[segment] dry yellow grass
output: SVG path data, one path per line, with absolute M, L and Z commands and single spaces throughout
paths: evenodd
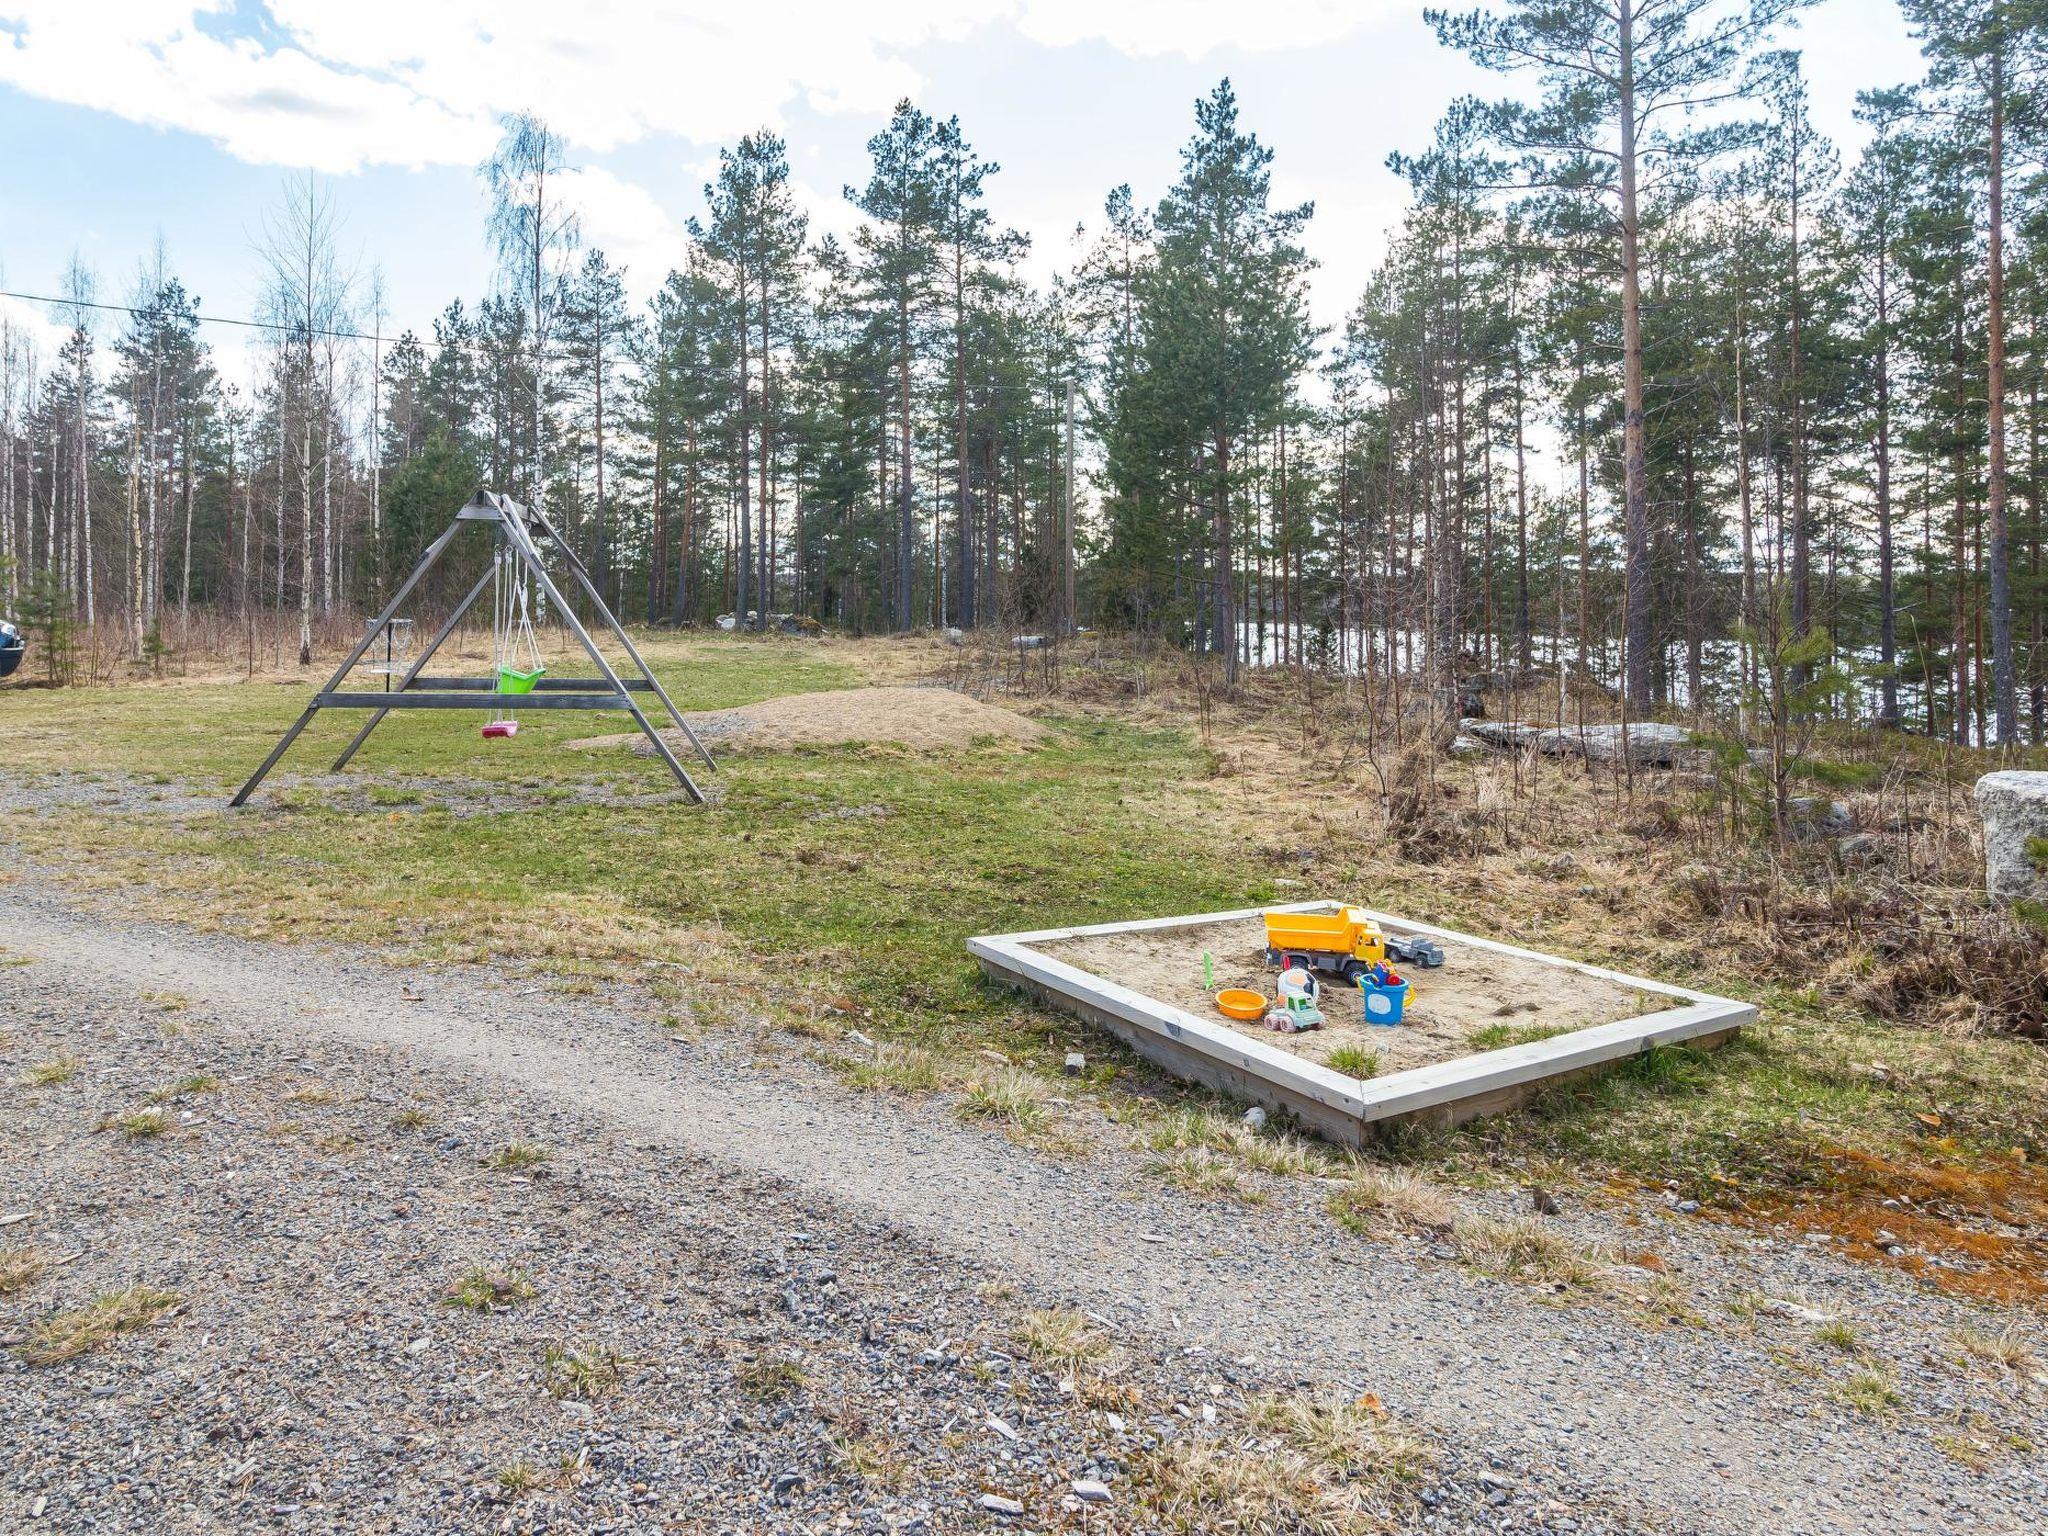
M 77 1058 L 67 1053 L 61 1053 L 30 1066 L 22 1075 L 21 1081 L 24 1086 L 35 1087 L 57 1086 L 68 1082 L 76 1077 L 80 1064 Z
M 1242 1166 L 1210 1147 L 1198 1145 L 1154 1153 L 1143 1164 L 1144 1171 L 1183 1191 L 1206 1197 L 1226 1196 L 1248 1203 L 1262 1203 L 1266 1194 L 1250 1179 Z
M 177 1310 L 182 1299 L 174 1292 L 143 1285 L 137 1285 L 99 1296 L 83 1307 L 56 1313 L 32 1323 L 26 1339 L 17 1349 L 23 1359 L 33 1365 L 48 1365 L 65 1361 L 99 1348 L 121 1334 L 139 1330 Z
M 1032 1362 L 1047 1367 L 1071 1369 L 1084 1365 L 1100 1365 L 1109 1359 L 1113 1350 L 1109 1337 L 1080 1312 L 1071 1309 L 1027 1310 L 1012 1330 L 1011 1338 Z
M 1389 1226 L 1432 1232 L 1448 1232 L 1460 1214 L 1454 1199 L 1439 1186 L 1409 1170 L 1360 1164 L 1351 1180 L 1330 1198 L 1331 1212 L 1354 1230 L 1369 1234 Z
M 1954 1339 L 1963 1356 L 1969 1361 L 2001 1371 L 2025 1373 L 2035 1370 L 2039 1364 L 2039 1355 L 2036 1348 L 2017 1324 L 2007 1324 L 1999 1329 L 1965 1324 L 1954 1332 Z
M 47 1257 L 41 1249 L 32 1244 L 0 1246 L 0 1296 L 12 1296 L 28 1288 L 42 1275 L 48 1265 Z
M 841 1076 L 853 1087 L 866 1091 L 885 1090 L 909 1093 L 935 1092 L 942 1084 L 944 1075 L 940 1058 L 930 1050 L 884 1042 L 868 1054 L 857 1058 L 838 1058 L 833 1062 Z
M 1253 1400 L 1246 1414 L 1260 1438 L 1249 1444 L 1209 1435 L 1189 1435 L 1135 1457 L 1129 1480 L 1146 1527 L 1192 1536 L 1228 1530 L 1241 1536 L 1358 1536 L 1402 1527 L 1408 1509 L 1407 1487 L 1428 1463 L 1428 1449 L 1421 1439 L 1391 1423 L 1372 1400 L 1324 1396 L 1278 1395 Z

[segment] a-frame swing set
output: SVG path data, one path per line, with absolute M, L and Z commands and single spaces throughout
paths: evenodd
M 634 697 L 652 692 L 708 769 L 716 764 L 601 597 L 583 564 L 543 515 L 503 495 L 479 489 L 438 537 L 352 651 L 230 802 L 241 807 L 322 708 L 366 709 L 374 711 L 332 766 L 339 773 L 391 709 L 489 710 L 486 736 L 510 736 L 518 729 L 507 713 L 513 696 L 521 709 L 621 710 L 629 713 L 693 803 L 705 797 Z M 490 565 L 394 684 L 388 676 L 382 690 L 352 691 L 344 689 L 349 675 L 466 524 L 495 525 L 497 540 Z M 426 676 L 423 670 L 488 587 L 493 593 L 494 674 L 487 677 Z M 538 586 L 601 674 L 598 678 L 548 678 L 533 641 L 528 582 Z M 622 677 L 602 653 L 542 563 L 536 533 L 558 554 L 588 601 L 598 625 L 620 644 L 638 675 Z

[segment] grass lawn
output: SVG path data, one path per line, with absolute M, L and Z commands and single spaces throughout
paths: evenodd
M 1018 1018 L 1020 1010 L 980 983 L 962 942 L 976 932 L 1262 900 L 1271 882 L 1235 871 L 1198 831 L 1163 820 L 1134 786 L 1194 773 L 1200 756 L 1185 734 L 1086 717 L 1054 718 L 1051 742 L 1027 753 L 994 744 L 934 755 L 885 745 L 724 755 L 709 808 L 690 807 L 653 762 L 621 752 L 567 752 L 563 741 L 619 729 L 618 717 L 528 712 L 514 741 L 483 742 L 473 716 L 394 712 L 340 779 L 323 772 L 361 715 L 324 713 L 244 813 L 184 805 L 185 792 L 225 792 L 252 768 L 303 701 L 304 685 L 213 683 L 21 692 L 5 700 L 15 771 L 85 771 L 163 781 L 179 808 L 16 813 L 10 835 L 89 882 L 143 881 L 162 890 L 166 915 L 241 932 L 371 944 L 402 958 L 513 961 L 585 981 L 609 974 L 664 984 L 664 963 L 683 958 L 781 1016 L 852 996 L 885 1032 L 941 1049 Z M 724 708 L 782 694 L 859 685 L 857 670 L 818 648 L 732 639 L 657 644 L 653 663 L 683 709 Z
M 1373 830 L 1378 801 L 1358 779 L 1327 792 L 1296 791 L 1314 765 L 1253 738 L 1206 737 L 1170 708 L 1056 702 L 1038 717 L 1053 733 L 1036 748 L 984 742 L 938 753 L 881 745 L 723 754 L 708 808 L 690 807 L 647 758 L 563 750 L 563 741 L 619 729 L 618 718 L 528 713 L 516 741 L 482 742 L 473 716 L 394 713 L 343 777 L 324 770 L 361 717 L 324 716 L 244 813 L 220 806 L 302 705 L 312 679 L 165 683 L 0 695 L 10 771 L 18 776 L 105 775 L 103 806 L 73 786 L 65 807 L 14 810 L 0 833 L 83 888 L 150 887 L 153 914 L 259 937 L 346 942 L 409 961 L 479 962 L 535 972 L 574 992 L 636 982 L 684 1028 L 757 1021 L 827 1037 L 857 1026 L 911 1054 L 869 1063 L 857 1080 L 898 1087 L 960 1086 L 985 1047 L 1051 1074 L 1071 1044 L 1110 1064 L 1096 1076 L 1116 1120 L 1155 1113 L 1123 1095 L 1117 1077 L 1191 1104 L 1080 1023 L 986 985 L 962 948 L 969 934 L 1225 908 L 1324 893 L 1759 1001 L 1766 1015 L 1739 1043 L 1712 1055 L 1660 1050 L 1595 1083 L 1558 1090 L 1528 1110 L 1445 1135 L 1396 1140 L 1398 1155 L 1457 1179 L 1678 1180 L 1685 1192 L 1741 1219 L 1828 1222 L 1804 1204 L 1828 1189 L 1855 1189 L 1841 1226 L 1937 1173 L 1980 1181 L 1955 1198 L 1973 1219 L 2031 1211 L 2048 1142 L 2048 1054 L 2039 1045 L 1885 1024 L 1785 971 L 1740 962 L 1741 927 L 1714 927 L 1685 913 L 1604 791 L 1561 780 L 1537 822 L 1456 856 L 1404 853 Z M 915 675 L 892 644 L 655 636 L 649 657 L 686 710 Z M 1447 800 L 1491 826 L 1486 772 L 1459 766 Z M 1246 1162 L 1257 1148 L 1198 1126 L 1204 1154 Z

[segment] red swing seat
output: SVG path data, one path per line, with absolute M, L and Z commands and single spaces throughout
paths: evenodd
M 488 739 L 510 738 L 516 736 L 519 728 L 517 720 L 512 719 L 488 721 L 481 729 L 481 735 Z

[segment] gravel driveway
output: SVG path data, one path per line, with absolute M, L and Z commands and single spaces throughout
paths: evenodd
M 1625 1218 L 1688 1286 L 1706 1326 L 1653 1326 L 1621 1309 L 1470 1274 L 1425 1241 L 1360 1239 L 1326 1217 L 1319 1180 L 1274 1181 L 1264 1206 L 1198 1200 L 1160 1186 L 1120 1152 L 1057 1160 L 956 1121 L 942 1104 L 854 1094 L 800 1055 L 767 1061 L 740 1030 L 681 1044 L 631 1008 L 452 972 L 389 970 L 363 957 L 188 934 L 80 909 L 29 870 L 1 889 L 0 986 L 0 1222 L 0 1243 L 32 1242 L 54 1262 L 38 1283 L 0 1303 L 0 1331 L 18 1342 L 48 1310 L 135 1283 L 177 1294 L 177 1311 L 103 1349 L 51 1366 L 0 1355 L 1 1530 L 710 1530 L 1129 1529 L 1118 1482 L 1147 1445 L 1189 1434 L 1242 1444 L 1244 1401 L 1273 1389 L 1369 1390 L 1431 1442 L 1435 1463 L 1391 1522 L 1430 1530 L 2035 1531 L 2047 1501 L 2048 1378 L 1966 1367 L 1950 1339 L 1970 1309 L 1802 1242 L 1728 1233 L 1660 1210 L 1566 1210 L 1563 1227 L 1591 1239 Z M 1011 1341 L 1021 1316 L 1076 1307 L 1115 1340 L 1132 1398 L 1121 1411 L 1083 1401 Z M 1760 1294 L 1853 1319 L 1862 1350 L 1893 1374 L 1900 1406 L 1874 1415 L 1838 1402 L 1809 1317 L 1728 1315 L 1728 1303 Z M 532 1284 L 534 1296 L 485 1313 L 445 1305 L 444 1290 L 470 1269 Z M 131 1136 L 106 1121 L 191 1077 L 216 1083 L 166 1100 L 162 1135 Z M 1953 1454 L 1964 1429 L 2008 1447 L 1975 1470 Z M 33 1065 L 69 1055 L 71 1080 L 26 1087 Z M 514 1145 L 546 1152 L 529 1166 L 483 1166 Z M 1105 1482 L 1110 1504 L 1083 1502 L 1075 1480 Z M 990 1496 L 1024 1505 L 1021 1519 L 983 1508 Z

